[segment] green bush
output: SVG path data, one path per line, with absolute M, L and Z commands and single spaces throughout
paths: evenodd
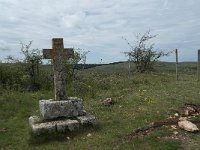
M 17 65 L 11 64 L 0 64 L 0 81 L 2 88 L 7 89 L 13 89 L 18 90 L 24 86 L 25 83 L 26 85 L 27 79 L 27 78 L 25 74 L 24 75 L 23 71 L 18 68 Z
M 0 64 L 0 87 L 1 89 L 18 90 L 29 90 L 31 85 L 31 81 L 30 77 L 27 72 L 24 68 L 25 68 L 23 64 Z M 40 74 L 36 82 L 36 83 L 41 90 L 48 90 L 53 89 L 53 76 L 52 71 L 48 70 L 43 68 L 42 70 L 41 68 Z

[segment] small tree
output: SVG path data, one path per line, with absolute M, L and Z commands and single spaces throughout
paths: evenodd
M 83 51 L 82 55 L 81 53 L 81 58 L 83 62 L 83 68 L 82 68 L 84 71 L 85 67 L 85 66 L 87 58 L 86 59 L 87 54 L 91 51 Z
M 80 53 L 76 51 L 74 51 L 74 57 L 68 60 L 67 59 L 66 66 L 66 70 L 68 70 L 67 74 L 71 77 L 72 77 L 73 81 L 75 78 L 75 72 L 76 66 L 79 62 L 81 60 Z
M 137 42 L 136 40 L 136 45 L 134 46 L 131 45 L 126 38 L 122 37 L 127 43 L 130 46 L 131 50 L 130 52 L 124 52 L 128 57 L 129 55 L 129 61 L 131 61 L 135 63 L 136 67 L 136 71 L 141 73 L 146 71 L 152 69 L 153 65 L 159 58 L 163 56 L 166 56 L 170 53 L 164 53 L 163 51 L 159 51 L 159 52 L 154 50 L 154 43 L 149 45 L 147 43 L 149 40 L 156 37 L 156 35 L 151 35 L 150 30 L 146 32 L 143 35 L 139 34 L 136 36 Z
M 20 66 L 21 70 L 22 68 L 26 71 L 28 75 L 30 80 L 29 85 L 29 90 L 38 90 L 40 88 L 39 85 L 39 64 L 42 63 L 42 56 L 39 49 L 30 49 L 31 45 L 32 45 L 32 41 L 31 40 L 28 44 L 20 43 L 21 47 L 21 51 L 24 56 L 25 57 L 21 60 L 15 58 L 11 56 L 9 56 L 6 58 L 9 63 L 13 63 L 22 64 Z
M 29 83 L 31 83 L 30 88 L 32 90 L 38 90 L 39 88 L 39 84 L 36 82 L 38 82 L 39 74 L 39 64 L 42 63 L 42 56 L 39 49 L 34 49 L 30 50 L 30 49 L 32 42 L 31 40 L 27 45 L 22 43 L 20 43 L 21 45 L 21 50 L 22 54 L 26 57 L 23 60 L 23 61 L 26 65 L 26 70 L 28 73 L 30 77 L 31 82 Z
M 82 49 L 78 48 L 76 49 L 75 49 L 74 53 L 74 57 L 68 60 L 67 59 L 66 67 L 68 68 L 67 71 L 68 69 L 68 74 L 73 77 L 74 80 L 75 78 L 75 74 L 76 76 L 75 69 L 79 70 L 77 69 L 83 69 L 84 71 L 86 60 L 86 55 L 91 51 L 85 51 Z M 77 67 L 80 66 L 81 65 L 78 65 L 81 61 L 83 64 L 81 66 L 83 67 Z

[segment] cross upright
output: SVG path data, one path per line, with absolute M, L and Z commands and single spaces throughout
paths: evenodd
M 52 41 L 52 49 L 43 49 L 43 58 L 46 59 L 53 59 L 54 77 L 54 90 L 55 98 L 54 100 L 58 101 L 62 100 L 66 100 L 65 82 L 64 69 L 64 60 L 66 59 L 73 58 L 74 56 L 74 52 L 73 48 L 64 48 L 63 42 L 63 38 L 53 38 Z

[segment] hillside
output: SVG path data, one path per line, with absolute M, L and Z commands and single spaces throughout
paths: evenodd
M 128 73 L 128 64 L 125 62 L 99 66 L 83 70 L 79 70 L 76 75 L 74 81 L 68 82 L 67 92 L 69 96 L 75 96 L 83 98 L 86 110 L 97 116 L 98 122 L 98 126 L 94 127 L 86 127 L 72 133 L 54 134 L 48 135 L 35 136 L 30 133 L 30 128 L 28 124 L 28 117 L 31 115 L 39 115 L 38 101 L 42 99 L 49 99 L 53 97 L 53 88 L 46 89 L 46 87 L 36 92 L 32 92 L 19 88 L 18 90 L 10 89 L 5 87 L 1 89 L 0 94 L 0 149 L 39 149 L 43 150 L 48 149 L 68 149 L 72 150 L 91 149 L 129 149 L 155 150 L 190 149 L 198 149 L 200 145 L 200 137 L 199 133 L 190 133 L 178 128 L 172 128 L 171 125 L 161 126 L 144 134 L 141 130 L 151 126 L 153 122 L 157 122 L 165 120 L 176 113 L 187 103 L 199 106 L 200 85 L 196 80 L 196 63 L 179 63 L 180 77 L 179 81 L 175 81 L 175 63 L 160 62 L 155 65 L 155 70 L 147 74 L 140 74 L 136 73 L 132 69 L 130 76 Z M 200 116 L 190 117 L 200 129 Z M 113 105 L 105 105 L 101 102 L 107 98 L 112 98 Z M 40 81 L 49 87 L 49 83 L 41 77 Z M 140 134 L 134 134 L 136 129 L 140 129 Z M 51 72 L 49 67 L 47 70 Z M 174 134 L 175 130 L 178 134 Z

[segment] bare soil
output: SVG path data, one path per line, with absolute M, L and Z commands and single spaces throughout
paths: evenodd
M 185 103 L 184 106 L 177 110 L 176 111 L 178 114 L 178 116 L 172 116 L 174 117 L 169 116 L 167 119 L 160 121 L 156 121 L 152 123 L 149 127 L 143 128 L 139 128 L 134 130 L 130 133 L 114 141 L 113 140 L 113 144 L 124 144 L 132 141 L 133 139 L 145 136 L 150 134 L 156 130 L 159 130 L 163 128 L 161 127 L 166 127 L 174 125 L 178 126 L 177 125 L 180 117 L 184 117 L 189 118 L 192 116 L 199 116 L 200 112 L 200 105 L 189 103 Z M 187 136 L 187 132 L 183 134 L 182 133 L 172 134 L 171 136 L 165 137 L 163 138 L 166 139 L 180 140 L 183 144 L 183 149 L 187 149 L 187 146 L 185 146 L 189 143 L 192 143 L 192 140 Z M 198 127 L 200 124 L 200 120 L 193 121 Z

